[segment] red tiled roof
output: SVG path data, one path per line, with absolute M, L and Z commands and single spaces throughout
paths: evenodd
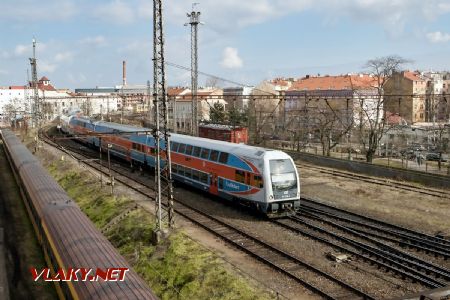
M 404 77 L 410 80 L 415 81 L 424 81 L 422 80 L 424 79 L 420 78 L 420 74 L 416 72 L 406 71 L 404 72 L 403 73 Z
M 351 75 L 350 78 L 353 88 L 358 89 L 376 88 L 378 85 L 377 77 L 376 76 L 372 76 L 365 74 L 358 74 L 356 75 Z
M 45 85 L 43 83 L 39 82 L 38 85 L 38 89 L 45 91 L 56 91 L 56 90 L 51 84 Z
M 349 76 L 345 75 L 340 75 L 338 76 L 332 76 L 310 77 L 306 77 L 293 82 L 293 83 L 289 90 L 305 90 L 309 91 L 316 90 L 348 90 L 352 89 L 352 84 Z
M 200 101 L 205 98 L 217 92 L 217 90 L 211 90 L 209 91 L 198 91 L 197 94 L 198 97 L 202 97 L 198 99 Z M 192 99 L 192 94 L 190 91 L 187 93 L 182 95 L 180 100 L 179 98 L 177 101 L 191 101 Z
M 180 88 L 176 87 L 178 88 L 168 88 L 168 92 L 167 92 L 169 96 L 176 96 L 180 94 L 181 93 L 187 89 L 185 88 Z
M 406 120 L 397 113 L 392 113 L 388 111 L 386 113 L 387 123 L 390 125 L 402 125 L 407 124 Z
M 20 89 L 25 89 L 25 86 L 9 86 L 9 89 L 13 90 Z
M 45 76 L 44 76 L 38 81 L 49 81 L 49 79 Z

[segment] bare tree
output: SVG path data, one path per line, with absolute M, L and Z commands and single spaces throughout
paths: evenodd
M 219 87 L 221 84 L 221 80 L 219 80 L 219 78 L 213 76 L 209 76 L 205 81 L 205 87 Z
M 353 118 L 349 118 L 348 112 L 343 113 L 337 109 L 336 109 L 326 98 L 322 100 L 325 102 L 326 106 L 319 109 L 315 116 L 315 122 L 316 132 L 318 132 L 320 141 L 322 146 L 322 154 L 330 157 L 330 151 L 338 145 L 342 138 L 348 134 L 353 127 L 354 122 Z
M 438 167 L 440 171 L 441 169 L 441 163 L 443 159 L 442 156 L 443 153 L 448 152 L 449 148 L 450 128 L 450 127 L 445 124 L 438 124 L 434 129 L 436 136 L 435 141 L 436 149 L 439 154 Z
M 368 105 L 367 99 L 363 97 L 359 97 L 360 101 L 360 107 L 363 117 L 364 122 L 360 122 L 360 133 L 361 141 L 366 151 L 366 158 L 367 162 L 372 162 L 372 161 L 382 137 L 388 130 L 386 114 L 384 107 L 384 88 L 387 81 L 392 77 L 393 73 L 399 71 L 400 68 L 410 61 L 398 56 L 386 56 L 369 60 L 364 67 L 375 76 L 373 88 L 376 90 L 376 94 L 372 97 L 372 105 Z

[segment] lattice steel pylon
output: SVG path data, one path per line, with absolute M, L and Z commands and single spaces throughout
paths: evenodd
M 154 122 L 155 126 L 153 134 L 155 139 L 156 157 L 155 171 L 156 211 L 157 218 L 156 231 L 161 231 L 163 220 L 167 220 L 169 228 L 171 229 L 174 225 L 173 193 L 171 168 L 170 139 L 170 134 L 168 126 L 168 104 L 166 90 L 165 65 L 164 52 L 164 43 L 162 5 L 162 0 L 153 0 L 153 71 L 154 89 L 153 93 L 154 103 Z M 161 206 L 163 199 L 167 199 L 167 216 L 164 216 Z
M 187 14 L 187 17 L 190 18 L 190 22 L 185 24 L 184 26 L 191 25 L 191 84 L 192 102 L 191 109 L 192 113 L 191 128 L 191 134 L 194 136 L 198 136 L 198 104 L 197 100 L 198 80 L 198 24 L 202 24 L 199 20 L 200 12 L 195 12 L 195 5 L 200 3 L 192 3 L 192 12 Z
M 32 114 L 33 126 L 37 128 L 38 126 L 40 115 L 40 105 L 38 89 L 37 69 L 36 48 L 36 41 L 33 37 L 33 57 L 29 58 L 31 66 L 32 77 L 31 82 L 33 90 L 33 97 L 34 101 L 32 107 Z

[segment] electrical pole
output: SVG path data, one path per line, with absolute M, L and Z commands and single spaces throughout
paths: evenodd
M 34 93 L 34 101 L 32 109 L 33 125 L 36 129 L 35 143 L 35 153 L 38 149 L 39 143 L 39 138 L 38 133 L 39 129 L 40 109 L 39 97 L 38 90 L 37 67 L 36 50 L 36 41 L 33 37 L 33 57 L 29 58 L 31 66 L 32 78 L 32 85 Z
M 191 82 L 192 104 L 191 108 L 192 112 L 191 129 L 191 134 L 194 136 L 198 136 L 198 105 L 197 100 L 198 78 L 198 24 L 204 24 L 199 21 L 199 17 L 201 13 L 194 10 L 196 5 L 200 3 L 192 3 L 192 12 L 187 14 L 187 17 L 190 18 L 190 22 L 185 24 L 184 26 L 191 25 Z
M 170 138 L 170 134 L 168 126 L 168 106 L 166 88 L 163 27 L 162 6 L 162 0 L 153 0 L 153 69 L 154 89 L 153 93 L 154 103 L 154 119 L 155 125 L 154 134 L 156 151 L 155 182 L 155 192 L 157 224 L 155 229 L 154 242 L 157 243 L 161 234 L 163 217 L 161 204 L 163 197 L 167 199 L 167 219 L 169 228 L 174 227 L 173 193 L 171 167 Z

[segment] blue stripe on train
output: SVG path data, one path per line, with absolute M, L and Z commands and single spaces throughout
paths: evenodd
M 222 181 L 223 179 L 223 185 L 220 189 L 226 192 L 245 192 L 250 190 L 252 188 L 249 186 L 244 184 L 229 180 L 230 179 L 221 178 Z

